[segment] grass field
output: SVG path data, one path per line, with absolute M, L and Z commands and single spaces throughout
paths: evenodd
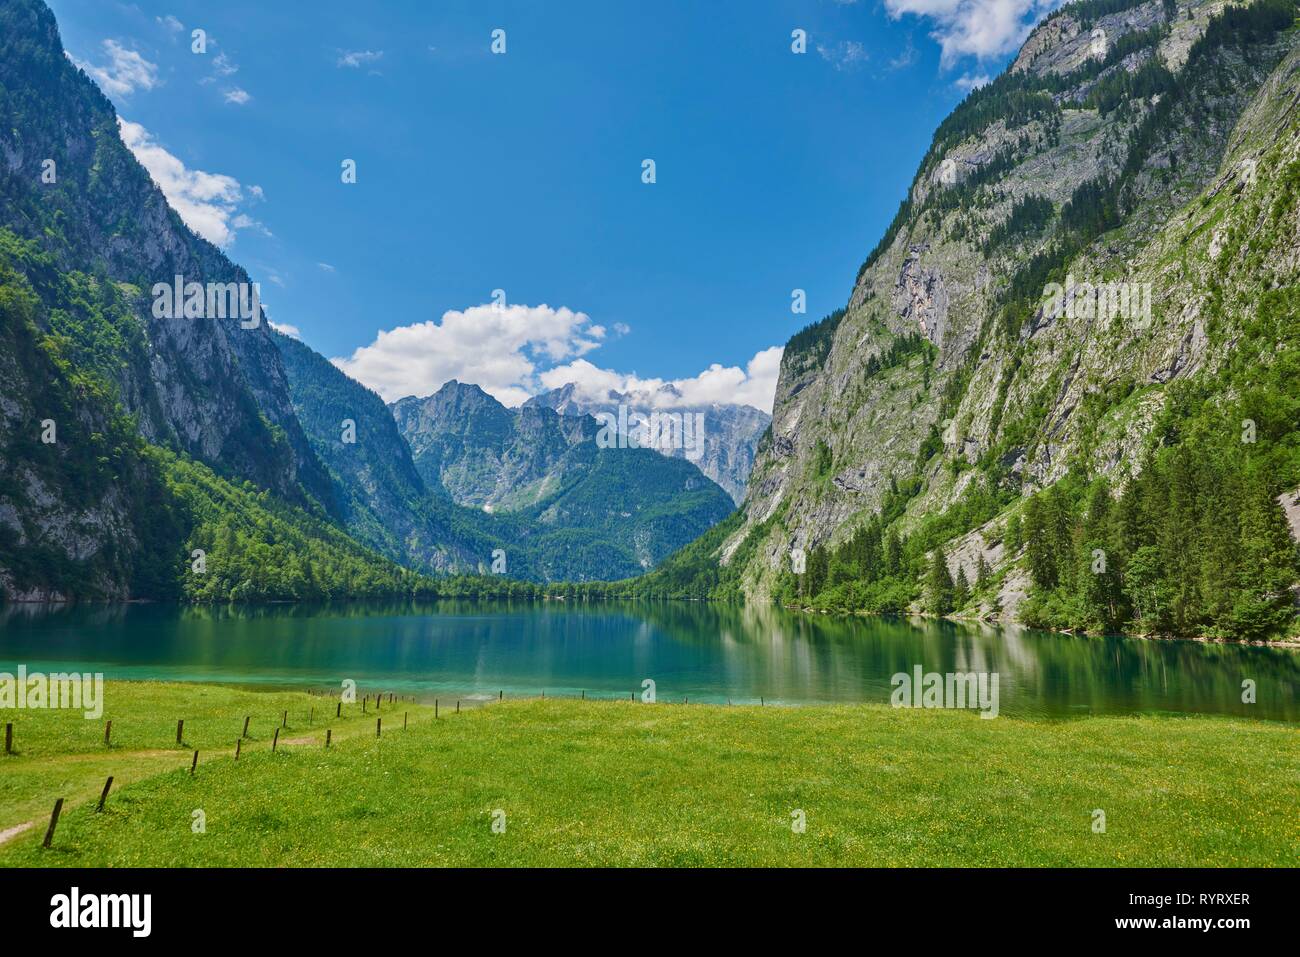
M 544 700 L 508 701 L 456 714 L 408 704 L 384 705 L 385 734 L 376 740 L 373 715 L 350 705 L 336 721 L 333 699 L 196 685 L 109 683 L 104 717 L 114 719 L 114 747 L 103 748 L 103 723 L 56 711 L 0 712 L 0 722 L 15 720 L 17 756 L 0 757 L 0 830 L 32 820 L 33 826 L 0 846 L 0 866 L 839 865 L 1300 865 L 1300 731 L 1284 724 L 1209 717 L 1093 717 L 1064 721 L 982 720 L 970 712 L 898 710 L 875 706 L 772 708 Z M 40 848 L 53 800 L 68 798 L 51 850 Z M 103 813 L 94 812 L 100 789 L 108 773 L 118 778 Z M 239 762 L 231 760 L 245 714 L 254 716 Z M 270 753 L 270 737 L 286 709 L 291 713 L 277 753 Z M 187 749 L 175 746 L 176 718 L 184 716 Z M 201 751 L 198 772 L 190 776 L 190 747 Z M 795 810 L 807 818 L 803 834 L 791 828 Z M 1105 833 L 1093 831 L 1096 809 L 1105 812 Z M 191 829 L 196 809 L 206 817 L 203 834 Z M 335 744 L 323 749 L 326 716 Z

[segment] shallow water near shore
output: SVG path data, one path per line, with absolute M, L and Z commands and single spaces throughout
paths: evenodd
M 1066 717 L 1090 714 L 1206 713 L 1300 722 L 1300 654 L 1293 649 L 1057 634 L 1023 629 L 916 619 L 808 616 L 768 606 L 723 606 L 697 602 L 537 603 L 443 601 L 199 607 L 166 605 L 59 606 L 15 605 L 0 608 L 0 672 L 101 671 L 107 680 L 199 681 L 335 692 L 350 678 L 360 689 L 481 702 L 504 696 L 640 697 L 645 679 L 653 680 L 658 700 L 746 704 L 889 703 L 893 674 L 914 672 L 998 673 L 1001 715 L 1029 717 Z M 1256 703 L 1242 702 L 1244 681 L 1254 681 Z

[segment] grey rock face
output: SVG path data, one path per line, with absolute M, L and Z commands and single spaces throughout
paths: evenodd
M 566 417 L 546 408 L 528 407 L 510 410 L 477 386 L 451 381 L 426 398 L 406 397 L 389 406 L 400 431 L 410 445 L 415 466 L 429 487 L 443 489 L 455 503 L 489 510 L 516 510 L 539 501 L 560 487 L 573 464 L 565 455 L 576 444 L 594 439 L 597 429 L 595 421 L 585 417 Z
M 747 405 L 713 403 L 705 405 L 686 404 L 671 386 L 666 386 L 655 396 L 636 396 L 611 391 L 602 399 L 583 398 L 573 383 L 528 399 L 524 407 L 543 407 L 552 409 L 566 416 L 594 416 L 604 412 L 618 420 L 620 406 L 627 412 L 625 418 L 638 416 L 647 421 L 654 413 L 681 416 L 701 416 L 693 421 L 703 422 L 703 440 L 696 446 L 693 435 L 688 437 L 691 441 L 679 443 L 662 442 L 654 446 L 657 451 L 670 457 L 687 459 L 699 467 L 703 474 L 721 486 L 738 505 L 743 500 L 757 445 L 772 418 L 765 413 Z
M 141 432 L 151 441 L 172 445 L 209 464 L 223 474 L 247 479 L 292 501 L 328 497 L 328 480 L 294 415 L 279 358 L 264 318 L 255 328 L 243 329 L 237 319 L 156 319 L 152 313 L 151 287 L 180 275 L 188 282 L 251 282 L 247 273 L 186 227 L 119 137 L 116 111 L 94 84 L 65 57 L 53 18 L 46 10 L 38 16 L 22 55 L 0 57 L 0 86 L 31 93 L 24 106 L 31 114 L 57 119 L 20 130 L 0 123 L 0 151 L 7 159 L 0 167 L 0 191 L 13 200 L 0 209 L 0 226 L 38 243 L 62 269 L 99 274 L 119 285 L 143 339 L 142 348 L 116 356 L 100 370 L 111 376 L 128 411 L 139 417 Z M 59 157 L 57 184 L 41 184 L 39 174 L 42 157 Z M 57 217 L 58 231 L 43 228 Z M 31 77 L 55 74 L 36 84 Z
M 1060 479 L 1076 456 L 1120 484 L 1140 467 L 1141 450 L 1171 381 L 1211 375 L 1231 354 L 1231 310 L 1219 309 L 1217 335 L 1205 316 L 1209 282 L 1244 291 L 1291 281 L 1297 259 L 1293 236 L 1260 264 L 1223 266 L 1231 236 L 1253 235 L 1261 223 L 1230 223 L 1238 208 L 1214 202 L 1225 191 L 1241 195 L 1244 164 L 1265 154 L 1283 129 L 1293 152 L 1300 70 L 1289 34 L 1245 57 L 1225 50 L 1184 78 L 1187 53 L 1221 3 L 1184 0 L 1168 23 L 1162 3 L 1146 3 L 1084 24 L 1066 12 L 1052 15 L 1029 36 L 1009 72 L 1067 78 L 1051 99 L 1056 107 L 1010 120 L 997 114 L 959 134 L 938 136 L 909 191 L 911 206 L 856 281 L 825 354 L 797 354 L 786 348 L 769 437 L 759 449 L 743 508 L 746 521 L 719 552 L 723 563 L 756 528 L 778 515 L 741 577 L 748 595 L 765 598 L 790 545 L 838 544 L 880 507 L 892 483 L 916 477 L 921 486 L 901 519 L 905 531 L 959 501 L 974 475 L 966 466 L 999 449 L 995 471 L 1026 492 Z M 1090 51 L 1091 31 L 1100 25 L 1110 44 L 1158 26 L 1164 34 L 1105 68 L 1109 75 L 1133 71 L 1156 56 L 1187 87 L 1183 105 L 1165 120 L 1139 169 L 1129 172 L 1129 203 L 1118 227 L 1072 255 L 1066 267 L 1077 283 L 1120 282 L 1150 289 L 1150 315 L 1106 315 L 1089 309 L 1041 309 L 1006 332 L 998 308 L 1011 278 L 1063 236 L 1061 210 L 1081 186 L 1121 174 L 1129 161 L 1130 135 L 1159 103 L 1140 96 L 1106 114 L 1085 103 L 1102 76 L 1068 76 L 1098 59 Z M 920 333 L 939 348 L 937 361 L 912 360 L 868 375 L 866 366 L 900 338 Z M 1017 201 L 1031 195 L 1051 202 L 1048 222 L 991 240 Z M 1015 570 L 1005 570 L 1008 607 L 1024 592 Z M 988 560 L 1007 564 L 1014 558 L 989 551 Z M 830 474 L 817 472 L 829 454 Z

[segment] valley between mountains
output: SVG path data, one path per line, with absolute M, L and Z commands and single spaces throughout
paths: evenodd
M 0 5 L 0 589 L 6 599 L 249 601 L 452 594 L 641 596 L 783 603 L 823 611 L 957 615 L 1082 631 L 1266 640 L 1295 636 L 1300 522 L 1300 41 L 1295 0 L 1081 0 L 1046 16 L 1002 75 L 974 91 L 940 124 L 893 221 L 846 285 L 845 306 L 792 336 L 785 348 L 772 416 L 744 404 L 691 405 L 674 392 L 589 394 L 572 384 L 509 408 L 471 382 L 430 383 L 428 394 L 386 402 L 307 345 L 256 320 L 159 318 L 150 306 L 158 282 L 251 283 L 246 270 L 187 228 L 122 140 L 115 107 L 65 53 L 52 12 L 38 0 Z M 647 448 L 601 436 L 602 418 L 620 411 L 701 420 L 701 442 Z M 42 180 L 45 160 L 57 163 L 57 182 Z

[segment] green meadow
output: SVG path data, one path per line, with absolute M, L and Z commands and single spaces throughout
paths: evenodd
M 0 757 L 0 831 L 31 824 L 0 843 L 0 866 L 695 866 L 728 865 L 801 866 L 1295 866 L 1300 860 L 1300 731 L 1286 724 L 1202 716 L 1087 717 L 1065 720 L 981 719 L 973 712 L 907 710 L 876 706 L 776 708 L 550 699 L 511 700 L 457 712 L 401 702 L 382 705 L 383 734 L 376 738 L 374 706 L 347 705 L 336 719 L 337 700 L 298 693 L 268 693 L 205 685 L 119 682 L 107 685 L 104 719 L 88 721 L 69 711 L 4 711 L 0 723 L 14 721 L 16 755 Z M 57 797 L 67 800 L 50 850 L 40 846 Z M 102 813 L 94 806 L 108 774 L 116 780 Z M 246 715 L 253 716 L 237 762 L 233 752 Z M 270 742 L 286 711 L 289 721 L 273 754 Z M 114 720 L 112 744 L 103 745 L 104 720 Z M 185 718 L 184 745 L 175 744 L 177 718 Z

